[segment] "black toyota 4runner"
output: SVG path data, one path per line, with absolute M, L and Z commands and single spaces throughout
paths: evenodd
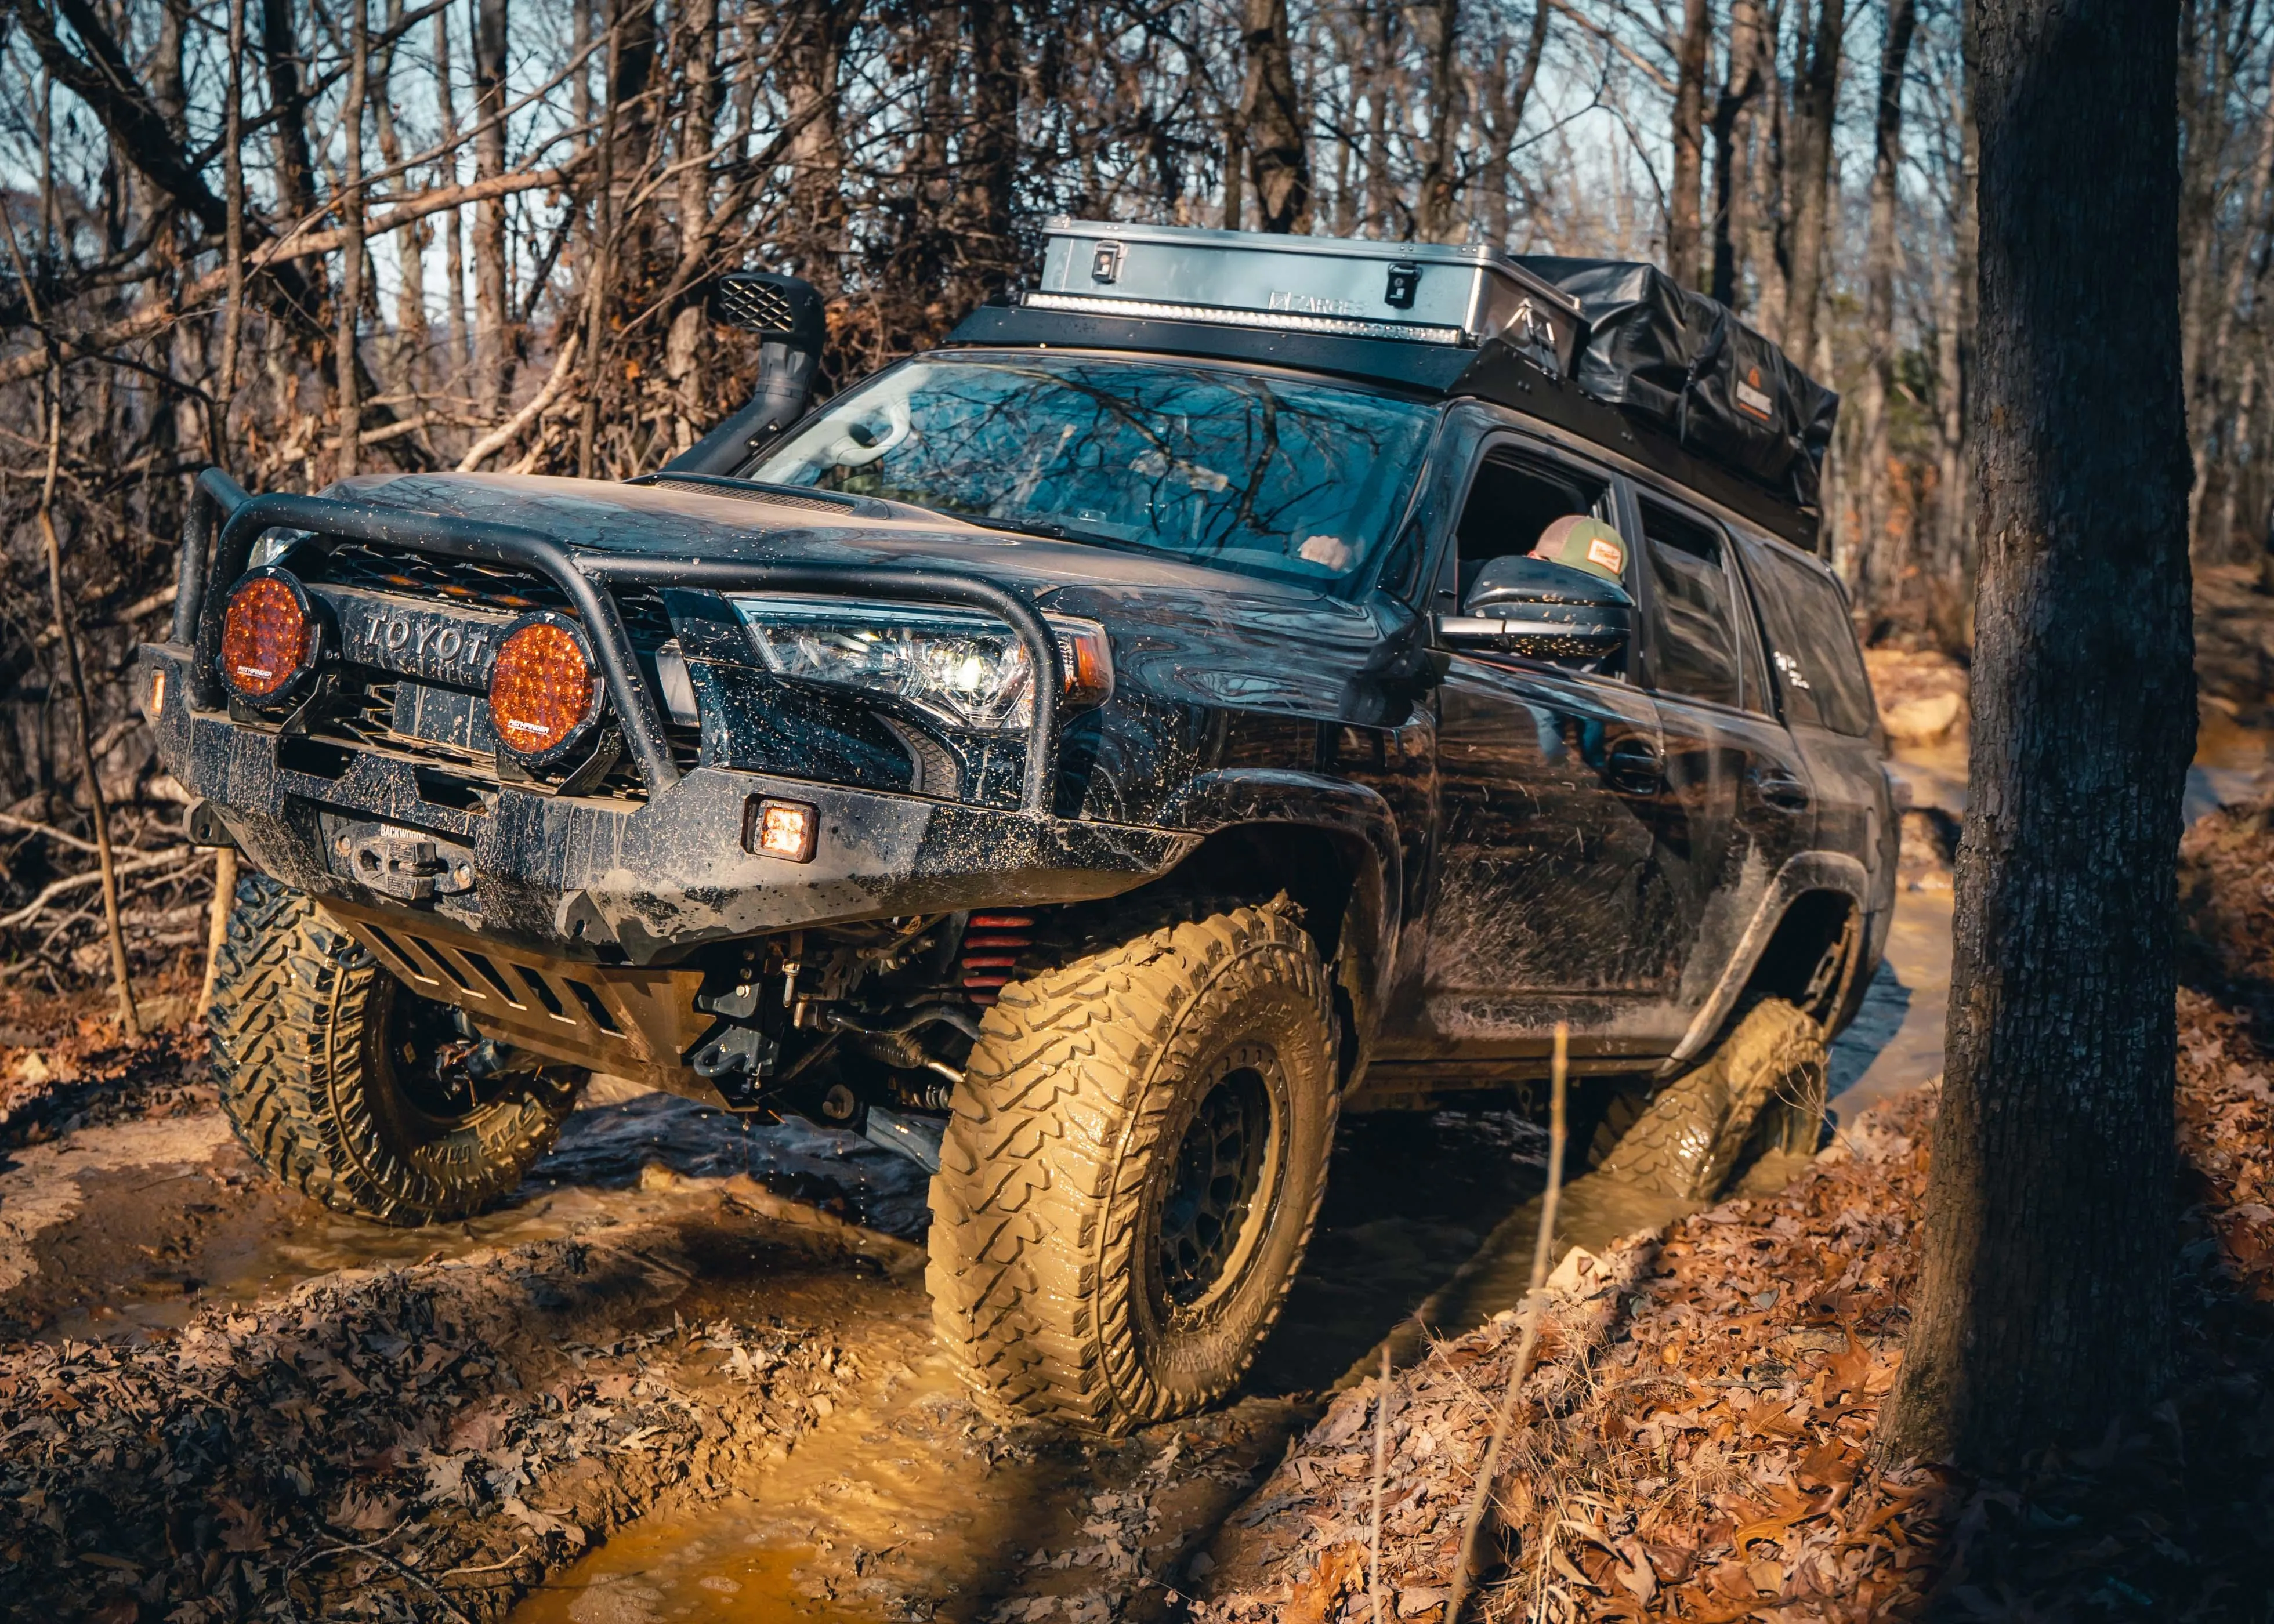
M 1840 586 L 1814 555 L 1816 475 L 1835 402 L 1753 333 L 1644 267 L 1427 246 L 1052 222 L 1040 286 L 973 315 L 945 343 L 809 407 L 821 306 L 805 283 L 750 272 L 717 286 L 713 314 L 764 335 L 757 398 L 668 467 L 630 483 L 439 474 L 358 477 L 320 496 L 247 495 L 215 470 L 200 482 L 170 640 L 141 650 L 139 680 L 168 766 L 196 795 L 192 834 L 246 855 L 211 1014 L 217 1080 L 246 1144 L 277 1175 L 330 1206 L 407 1225 L 463 1215 L 515 1189 L 592 1073 L 862 1132 L 933 1169 L 930 1281 L 939 1336 L 978 1387 L 1030 1411 L 1107 1431 L 1204 1406 L 1232 1388 L 1281 1304 L 1320 1205 L 1337 1115 L 1537 1091 L 1563 1022 L 1600 1166 L 1699 1196 L 1766 1139 L 1812 1147 L 1822 1113 L 1824 1048 L 1874 971 L 1890 915 L 1895 832 L 1873 707 Z M 1545 531 L 1592 519 L 1593 567 L 1531 556 Z

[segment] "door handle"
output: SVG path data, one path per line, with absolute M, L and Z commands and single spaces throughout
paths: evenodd
M 1607 754 L 1605 777 L 1619 793 L 1638 796 L 1657 794 L 1664 781 L 1664 759 L 1656 747 L 1645 739 L 1630 735 L 1612 745 Z
M 1799 814 L 1809 809 L 1811 801 L 1809 786 L 1796 776 L 1781 768 L 1757 769 L 1751 775 L 1762 801 L 1773 808 L 1790 814 Z

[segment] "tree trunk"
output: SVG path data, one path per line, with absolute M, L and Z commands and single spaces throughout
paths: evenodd
M 1744 116 L 1748 136 L 1746 225 L 1747 257 L 1758 283 L 1758 301 L 1750 320 L 1768 338 L 1781 342 L 1787 300 L 1788 137 L 1784 79 L 1774 69 L 1775 45 L 1781 26 L 1781 4 L 1772 4 L 1766 11 L 1761 47 L 1765 70 L 1762 103 Z
M 1696 288 L 1700 282 L 1701 262 L 1700 195 L 1703 170 L 1706 74 L 1713 20 L 1710 0 L 1685 0 L 1683 28 L 1676 55 L 1676 86 L 1672 114 L 1672 170 L 1667 227 L 1668 274 L 1683 288 Z
M 1732 0 L 1727 73 L 1713 113 L 1715 200 L 1712 225 L 1713 244 L 1710 292 L 1714 298 L 1734 311 L 1744 307 L 1738 246 L 1747 237 L 1743 217 L 1748 189 L 1739 184 L 1739 171 L 1746 167 L 1748 142 L 1739 118 L 1759 93 L 1763 79 L 1760 0 Z
M 840 257 L 845 250 L 846 201 L 842 187 L 844 162 L 839 99 L 844 27 L 860 0 L 793 0 L 783 10 L 781 56 L 788 83 L 785 93 L 789 116 L 798 130 L 790 145 L 791 214 L 787 233 L 802 274 L 828 292 L 840 284 Z
M 1892 463 L 1888 406 L 1894 386 L 1894 290 L 1896 249 L 1895 234 L 1904 77 L 1916 24 L 1915 0 L 1888 0 L 1886 27 L 1879 67 L 1874 126 L 1874 157 L 1865 256 L 1865 364 L 1859 402 L 1857 439 L 1862 476 L 1861 536 L 1855 550 L 1857 598 L 1871 613 L 1884 612 L 1900 590 L 1901 567 L 1895 538 L 1890 534 Z
M 1458 184 L 1455 146 L 1460 101 L 1457 69 L 1458 0 L 1435 0 L 1436 34 L 1433 44 L 1429 87 L 1430 135 L 1428 153 L 1420 182 L 1416 219 L 1417 233 L 1424 242 L 1450 242 L 1460 235 L 1461 223 L 1457 214 Z
M 1020 28 L 1012 0 L 968 0 L 966 9 L 972 65 L 970 120 L 957 209 L 961 222 L 961 253 L 967 270 L 958 304 L 975 304 L 1002 289 L 1018 270 L 1013 228 L 1015 193 L 1020 153 L 1019 118 L 1020 100 Z
M 1955 653 L 1971 647 L 1972 553 L 1972 467 L 1964 430 L 1975 369 L 1978 250 L 1978 134 L 1974 111 L 1971 27 L 1963 51 L 1966 61 L 1954 111 L 1960 132 L 1960 170 L 1952 179 L 1952 256 L 1938 322 L 1937 365 L 1939 428 L 1936 568 L 1930 586 L 1929 611 L 1935 635 L 1945 648 Z
M 512 360 L 507 278 L 506 198 L 486 198 L 478 204 L 474 240 L 476 293 L 476 346 L 480 410 L 492 417 L 501 415 L 510 391 Z M 476 0 L 472 54 L 476 126 L 473 139 L 477 180 L 494 179 L 505 174 L 507 156 L 505 120 L 508 34 L 508 0 Z
M 361 428 L 361 407 L 358 394 L 358 337 L 362 308 L 365 247 L 362 142 L 368 71 L 368 0 L 350 0 L 349 79 L 343 110 L 343 169 L 339 181 L 338 215 L 343 234 L 341 292 L 337 308 L 335 365 L 340 444 L 335 466 L 337 477 L 345 477 L 358 472 Z
M 313 164 L 305 121 L 306 109 L 292 0 L 261 0 L 262 49 L 268 81 L 275 170 L 274 184 L 285 229 L 315 214 L 316 204 L 312 181 Z
M 218 392 L 221 444 L 211 452 L 217 462 L 226 462 L 229 414 L 234 402 L 241 351 L 245 311 L 245 203 L 243 158 L 243 62 L 246 46 L 245 0 L 230 0 L 228 83 L 224 134 L 224 193 L 227 210 L 224 250 L 227 259 L 227 304 Z
M 1243 39 L 1246 53 L 1246 77 L 1240 120 L 1245 137 L 1261 227 L 1266 232 L 1308 234 L 1310 229 L 1312 178 L 1305 110 L 1299 104 L 1292 59 L 1287 0 L 1245 0 Z
M 1841 49 L 1845 21 L 1845 0 L 1819 0 L 1812 36 L 1803 28 L 1794 78 L 1790 125 L 1790 158 L 1785 177 L 1790 219 L 1790 249 L 1781 343 L 1789 356 L 1803 367 L 1814 365 L 1829 206 L 1828 184 Z
M 2173 915 L 2181 795 L 2195 731 L 2177 248 L 2174 28 L 2157 0 L 1976 0 L 1981 145 L 1980 368 L 1969 418 L 1978 456 L 1981 561 L 1969 803 L 1956 872 L 1956 921 L 1945 1085 L 1933 1136 L 1922 1280 L 1896 1397 L 1881 1424 L 1884 1452 L 2002 1476 L 2044 1446 L 2099 1440 L 2114 1418 L 2151 1402 L 2169 1356 L 2175 1237 Z

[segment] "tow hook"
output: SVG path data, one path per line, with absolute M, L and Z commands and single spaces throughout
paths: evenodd
M 373 891 L 403 901 L 426 902 L 440 895 L 463 894 L 475 888 L 472 853 L 414 831 L 373 823 L 350 823 L 327 817 L 334 868 Z

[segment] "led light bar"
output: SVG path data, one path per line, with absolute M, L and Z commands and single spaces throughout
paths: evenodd
M 1083 314 L 1134 319 L 1187 320 L 1225 326 L 1298 332 L 1332 336 L 1383 339 L 1452 346 L 1463 344 L 1465 335 L 1460 327 L 1373 321 L 1280 312 L 1261 312 L 1202 305 L 1032 291 L 1023 297 L 1025 306 Z

